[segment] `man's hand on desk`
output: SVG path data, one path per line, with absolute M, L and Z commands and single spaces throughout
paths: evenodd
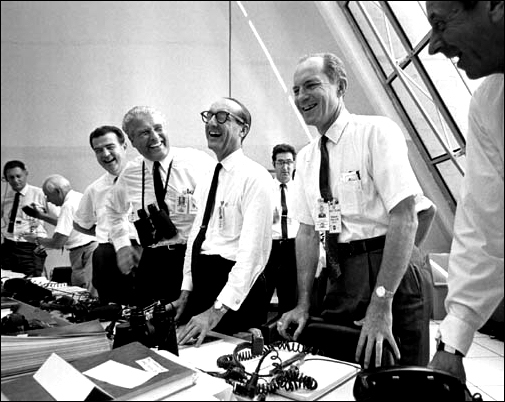
M 280 335 L 286 339 L 296 341 L 300 335 L 307 323 L 309 316 L 307 309 L 306 309 L 301 306 L 298 306 L 293 309 L 283 314 L 281 318 L 277 322 L 277 329 Z M 289 328 L 295 326 L 296 324 L 296 329 L 293 334 L 289 333 Z
M 199 348 L 209 331 L 210 331 L 217 325 L 224 315 L 225 311 L 216 310 L 213 306 L 202 313 L 192 317 L 186 325 L 178 328 L 177 331 L 177 340 L 180 346 L 192 341 L 194 338 L 198 338 L 194 346 Z

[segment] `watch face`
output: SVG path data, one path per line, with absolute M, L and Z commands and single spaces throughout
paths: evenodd
M 376 290 L 376 293 L 378 297 L 384 297 L 385 295 L 385 288 L 383 286 L 379 286 Z
M 216 310 L 220 310 L 223 306 L 223 304 L 219 301 L 215 301 L 214 306 L 214 307 Z

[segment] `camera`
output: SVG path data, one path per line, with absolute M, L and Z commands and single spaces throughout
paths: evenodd
M 171 220 L 167 211 L 158 209 L 155 203 L 148 205 L 149 214 L 143 209 L 139 209 L 138 212 L 139 219 L 134 222 L 139 238 L 140 243 L 142 247 L 147 247 L 156 243 L 163 239 L 170 239 L 177 234 L 177 229 Z

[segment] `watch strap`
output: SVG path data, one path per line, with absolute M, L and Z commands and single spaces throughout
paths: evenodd
M 444 342 L 440 340 L 438 343 L 437 347 L 437 351 L 445 351 L 445 352 L 453 354 L 457 356 L 464 357 L 464 354 L 458 350 L 445 344 Z

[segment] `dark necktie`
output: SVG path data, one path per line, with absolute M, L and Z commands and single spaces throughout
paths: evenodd
M 153 174 L 155 194 L 159 209 L 164 210 L 168 212 L 168 208 L 164 200 L 165 196 L 165 191 L 161 177 L 160 166 L 160 162 L 155 160 L 154 165 Z
M 321 159 L 319 177 L 319 184 L 321 196 L 325 202 L 332 200 L 332 195 L 330 186 L 329 181 L 329 155 L 326 146 L 328 139 L 324 134 L 321 138 L 320 151 L 321 149 Z
M 210 219 L 215 202 L 216 191 L 217 189 L 219 172 L 222 166 L 219 162 L 215 168 L 215 169 L 206 203 L 205 209 L 200 229 L 194 241 L 192 249 L 192 266 L 195 263 L 197 258 L 200 253 L 202 245 L 205 239 L 206 232 L 208 223 Z
M 282 239 L 287 239 L 288 237 L 287 218 L 288 208 L 287 210 L 286 197 L 285 192 L 286 184 L 283 183 L 280 185 L 281 189 L 281 206 L 282 210 L 281 217 L 281 225 Z
M 16 192 L 14 199 L 12 208 L 11 213 L 9 219 L 8 229 L 7 232 L 12 234 L 14 230 L 14 226 L 16 218 L 18 208 L 19 204 L 20 194 L 19 192 Z

